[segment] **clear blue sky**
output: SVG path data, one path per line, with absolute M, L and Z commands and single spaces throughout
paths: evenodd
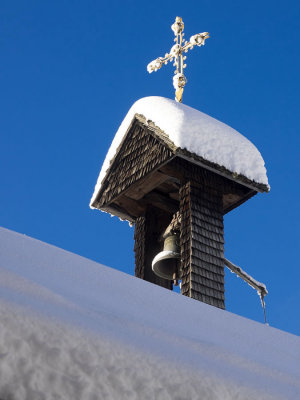
M 299 307 L 300 303 L 299 228 L 299 70 L 300 6 L 298 1 L 176 1 L 27 1 L 0 1 L 0 83 L 1 225 L 134 275 L 133 230 L 127 224 L 98 211 L 89 209 L 89 203 L 100 168 L 116 130 L 133 102 L 144 96 L 157 95 L 173 98 L 172 78 L 173 68 L 169 65 L 150 75 L 146 71 L 147 63 L 168 51 L 173 43 L 173 34 L 170 27 L 177 15 L 184 17 L 186 37 L 206 30 L 212 35 L 204 47 L 195 49 L 188 54 L 186 74 L 189 81 L 184 93 L 184 103 L 200 110 L 228 124 L 243 134 L 259 148 L 266 162 L 271 189 L 270 194 L 259 194 L 225 217 L 225 255 L 268 286 L 269 294 L 266 299 L 268 320 L 272 326 L 300 335 Z M 264 321 L 256 292 L 229 272 L 226 276 L 226 305 L 228 310 L 259 321 Z

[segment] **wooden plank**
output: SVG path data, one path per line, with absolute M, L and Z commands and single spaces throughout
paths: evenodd
M 130 222 L 130 223 L 134 223 L 135 222 L 135 218 L 127 213 L 125 210 L 123 210 L 119 207 L 116 205 L 112 204 L 106 207 L 102 207 L 100 208 L 101 210 L 118 217 L 123 220 L 126 220 Z
M 178 168 L 174 168 L 172 164 L 172 162 L 160 167 L 159 170 L 170 177 L 175 178 L 180 182 L 184 179 L 184 171 L 180 171 Z
M 248 192 L 238 200 L 235 202 L 229 205 L 227 204 L 225 207 L 224 200 L 223 201 L 223 213 L 224 215 L 236 208 L 245 202 L 252 197 L 257 194 L 257 191 L 251 190 Z
M 145 211 L 145 205 L 142 204 L 144 203 L 138 202 L 130 198 L 125 195 L 121 195 L 121 196 L 114 200 L 114 204 L 116 204 L 124 210 L 125 210 L 131 215 L 135 217 L 137 217 L 143 215 Z
M 179 210 L 179 205 L 177 202 L 166 196 L 157 192 L 152 192 L 143 197 L 143 201 L 165 211 L 166 211 L 171 214 L 173 214 Z
M 132 198 L 130 199 L 138 200 L 142 199 L 145 195 L 146 194 L 150 192 L 158 186 L 169 179 L 169 176 L 162 173 L 158 171 L 155 171 L 143 179 L 139 180 L 137 183 L 132 185 L 126 193 L 126 196 Z
M 179 202 L 180 198 L 179 200 L 179 192 L 173 192 L 169 193 L 169 196 L 170 198 Z

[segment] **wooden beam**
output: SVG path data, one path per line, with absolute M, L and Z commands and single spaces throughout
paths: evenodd
M 126 192 L 126 196 L 132 198 L 130 199 L 138 200 L 142 199 L 145 195 L 146 194 L 150 192 L 158 186 L 169 179 L 169 176 L 162 173 L 158 171 L 154 171 L 154 172 L 148 175 L 144 178 L 140 180 L 135 184 L 130 187 Z
M 144 195 L 143 201 L 148 204 L 151 204 L 156 207 L 168 212 L 172 214 L 178 211 L 179 209 L 179 203 L 175 201 L 169 197 L 155 191 L 148 193 L 145 197 Z
M 100 210 L 118 217 L 123 220 L 126 220 L 132 223 L 134 223 L 136 218 L 126 212 L 126 210 L 124 210 L 120 207 L 114 204 L 110 204 L 110 205 L 105 207 L 101 207 Z
M 118 205 L 117 206 L 122 208 L 122 210 L 126 210 L 129 214 L 135 217 L 142 216 L 145 212 L 145 205 L 141 202 L 139 202 L 130 198 L 125 195 L 121 195 L 116 199 L 114 200 L 114 204 Z
M 240 200 L 229 206 L 225 207 L 224 207 L 223 211 L 223 215 L 224 215 L 231 211 L 245 202 L 252 197 L 258 193 L 256 190 L 249 190 L 245 195 L 240 198 Z
M 181 182 L 183 180 L 184 176 L 184 172 L 182 170 L 182 172 L 172 166 L 172 162 L 160 167 L 159 170 L 166 175 L 170 176 L 169 177 L 174 179 L 174 178 L 179 182 Z

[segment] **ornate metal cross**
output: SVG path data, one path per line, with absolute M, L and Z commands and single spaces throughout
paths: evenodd
M 187 53 L 189 49 L 193 49 L 194 46 L 201 46 L 205 44 L 205 39 L 209 38 L 209 33 L 205 32 L 191 36 L 189 42 L 183 39 L 184 34 L 183 32 L 184 28 L 184 24 L 181 17 L 176 17 L 175 21 L 171 28 L 176 36 L 174 40 L 177 43 L 171 48 L 170 53 L 166 53 L 164 57 L 160 57 L 154 60 L 148 64 L 147 69 L 149 73 L 156 71 L 162 67 L 162 65 L 174 60 L 173 66 L 177 67 L 176 68 L 173 79 L 173 85 L 175 89 L 175 100 L 182 103 L 182 98 L 184 87 L 187 82 L 187 80 L 183 73 L 183 69 L 187 67 L 184 61 L 187 57 L 182 54 Z

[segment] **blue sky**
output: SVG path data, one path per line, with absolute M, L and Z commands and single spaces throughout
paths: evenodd
M 265 160 L 272 192 L 259 195 L 225 216 L 225 255 L 268 286 L 269 294 L 266 299 L 268 320 L 272 326 L 300 335 L 299 307 L 300 303 L 299 228 L 299 70 L 300 4 L 296 1 L 180 1 L 112 1 L 108 2 L 92 1 L 2 1 L 0 7 L 0 85 L 1 217 L 0 224 L 5 227 L 26 234 L 131 274 L 134 274 L 133 231 L 127 223 L 95 210 L 90 210 L 88 205 L 102 162 L 117 129 L 132 103 L 141 97 L 156 95 L 173 98 L 172 76 L 173 68 L 169 65 L 150 75 L 146 71 L 147 63 L 168 51 L 173 43 L 173 34 L 170 27 L 177 15 L 184 17 L 186 37 L 206 30 L 211 36 L 204 47 L 197 48 L 188 54 L 186 74 L 188 81 L 182 101 L 228 124 L 243 134 L 257 146 Z M 259 299 L 254 290 L 229 273 L 226 277 L 226 306 L 229 311 L 263 322 Z

